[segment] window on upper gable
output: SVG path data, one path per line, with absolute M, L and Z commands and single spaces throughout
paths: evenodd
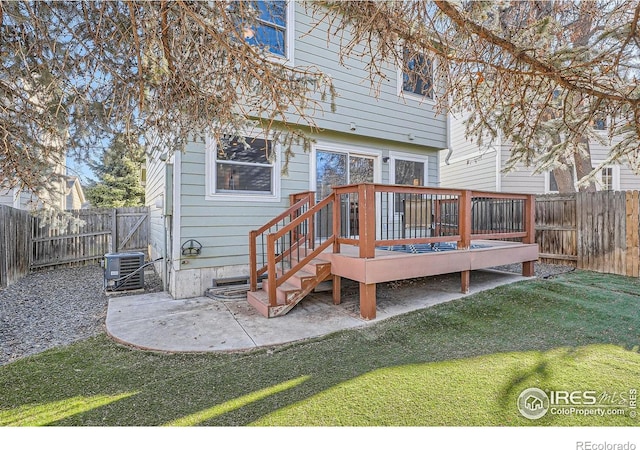
M 282 0 L 270 0 L 268 1 L 254 1 L 248 2 L 257 12 L 257 22 L 252 26 L 248 26 L 243 29 L 243 33 L 245 40 L 249 43 L 263 48 L 267 51 L 276 56 L 288 59 L 291 59 L 291 53 L 290 44 L 292 35 L 292 28 L 290 23 L 289 16 L 292 12 L 293 3 Z
M 409 51 L 405 49 L 404 56 L 402 78 L 402 92 L 432 100 L 434 99 L 434 66 L 433 59 L 428 57 L 423 54 L 410 55 Z

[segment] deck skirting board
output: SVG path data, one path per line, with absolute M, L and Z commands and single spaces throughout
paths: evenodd
M 394 254 L 387 252 L 383 255 L 368 259 L 362 258 L 347 254 L 328 254 L 322 255 L 331 261 L 331 274 L 367 284 L 379 283 L 414 278 L 481 269 L 515 263 L 534 261 L 538 259 L 538 244 L 529 244 L 509 243 L 509 245 L 431 253 L 413 254 L 402 253 Z

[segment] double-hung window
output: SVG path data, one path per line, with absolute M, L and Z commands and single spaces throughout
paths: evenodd
M 224 139 L 218 143 L 211 142 L 209 153 L 210 162 L 208 198 L 221 200 L 279 200 L 279 173 L 277 167 L 277 148 L 272 140 L 256 137 L 233 138 Z
M 608 166 L 604 166 L 596 176 L 597 178 L 598 189 L 600 190 L 615 191 L 620 190 L 620 165 L 610 165 Z
M 423 54 L 410 55 L 408 50 L 404 50 L 404 56 L 402 78 L 402 93 L 420 97 L 424 99 L 434 100 L 434 66 L 433 59 Z
M 251 26 L 247 26 L 243 31 L 244 38 L 250 44 L 263 48 L 274 56 L 290 60 L 292 56 L 291 45 L 292 36 L 293 36 L 290 16 L 293 11 L 293 3 L 288 1 L 280 0 L 270 0 L 266 1 L 256 1 L 246 2 L 257 12 L 257 21 Z

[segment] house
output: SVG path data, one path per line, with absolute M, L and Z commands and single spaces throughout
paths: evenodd
M 75 176 L 66 176 L 66 188 L 65 192 L 66 196 L 66 202 L 65 209 L 70 210 L 76 210 L 81 208 L 86 207 L 87 203 L 81 183 L 79 177 Z
M 31 195 L 27 192 L 18 188 L 18 187 L 7 189 L 0 189 L 0 205 L 4 205 L 18 209 L 22 209 L 24 210 L 29 209 L 33 199 Z
M 435 113 L 430 99 L 410 92 L 400 95 L 403 83 L 402 74 L 392 67 L 388 71 L 389 81 L 377 99 L 362 82 L 368 75 L 363 63 L 348 60 L 345 68 L 337 63 L 337 45 L 326 41 L 326 26 L 321 25 L 310 33 L 312 20 L 302 5 L 292 1 L 287 4 L 286 33 L 291 43 L 283 56 L 298 65 L 315 65 L 333 76 L 338 95 L 335 114 L 329 106 L 315 120 L 321 132 L 304 131 L 316 141 L 308 154 L 300 147 L 294 149 L 295 155 L 289 165 L 288 175 L 281 174 L 283 160 L 267 161 L 260 149 L 273 144 L 260 139 L 250 140 L 251 150 L 242 150 L 232 142 L 232 150 L 241 156 L 233 161 L 218 158 L 214 141 L 203 135 L 190 142 L 184 153 L 177 152 L 166 162 L 158 158 L 147 161 L 146 199 L 151 211 L 152 231 L 151 254 L 155 257 L 167 255 L 170 293 L 177 298 L 200 296 L 213 280 L 248 275 L 249 252 L 247 238 L 250 230 L 258 228 L 289 206 L 289 195 L 301 191 L 316 191 L 320 197 L 333 184 L 347 184 L 356 182 L 405 183 L 433 186 L 439 185 L 438 152 L 447 147 L 447 118 Z M 203 246 L 198 256 L 187 256 L 182 245 L 193 239 Z M 413 170 L 410 181 L 398 168 L 406 166 Z
M 68 209 L 72 209 L 67 207 L 67 194 L 70 193 L 68 185 L 68 178 L 65 174 L 66 170 L 65 165 L 59 161 L 51 161 L 54 169 L 51 179 L 52 181 L 49 189 L 38 196 L 31 191 L 17 186 L 9 188 L 3 188 L 0 185 L 0 205 L 9 206 L 18 209 L 29 210 L 50 207 L 54 207 L 61 210 Z M 82 189 L 78 180 L 76 189 Z M 82 193 L 82 198 L 84 202 L 84 196 Z
M 298 292 L 279 283 L 295 274 L 279 275 L 276 289 L 274 260 L 280 263 L 295 256 L 305 264 L 319 251 L 333 245 L 333 260 L 315 266 L 317 280 L 334 277 L 334 301 L 339 302 L 339 279 L 343 276 L 360 282 L 362 317 L 375 318 L 375 282 L 461 270 L 463 291 L 468 288 L 469 270 L 506 261 L 529 262 L 537 259 L 537 247 L 529 242 L 521 250 L 499 251 L 494 259 L 458 254 L 455 262 L 427 262 L 425 255 L 413 254 L 413 263 L 401 264 L 393 244 L 404 242 L 437 250 L 448 239 L 457 240 L 463 250 L 470 247 L 471 226 L 450 225 L 448 231 L 443 229 L 445 214 L 455 223 L 470 215 L 471 194 L 459 190 L 437 191 L 440 181 L 439 153 L 448 148 L 448 117 L 435 112 L 433 71 L 420 74 L 420 83 L 411 83 L 398 67 L 387 67 L 379 94 L 375 96 L 365 82 L 369 73 L 360 59 L 345 59 L 344 66 L 338 63 L 338 44 L 327 40 L 327 24 L 317 24 L 301 4 L 286 1 L 286 19 L 277 25 L 279 33 L 260 32 L 260 36 L 274 36 L 285 32 L 287 45 L 280 48 L 282 61 L 303 66 L 318 66 L 323 72 L 331 74 L 338 95 L 334 112 L 328 105 L 314 116 L 318 131 L 299 127 L 312 141 L 310 152 L 297 145 L 285 176 L 282 172 L 281 148 L 255 130 L 246 136 L 247 147 L 232 139 L 221 152 L 207 134 L 193 137 L 182 152 L 157 152 L 146 161 L 146 198 L 151 220 L 150 257 L 164 259 L 157 267 L 168 291 L 175 299 L 200 296 L 215 283 L 238 278 L 250 279 L 253 296 L 257 276 L 267 274 L 270 291 L 264 307 L 252 302 L 268 318 L 281 313 L 301 297 Z M 531 238 L 531 221 L 520 218 L 520 228 L 511 228 L 509 237 Z M 521 213 L 529 212 L 526 195 L 517 198 Z M 277 158 L 268 160 L 263 150 L 274 147 Z M 306 293 L 311 285 L 309 280 L 296 280 Z M 276 306 L 275 294 L 282 298 L 287 305 Z M 342 227 L 343 235 L 337 237 L 336 227 Z M 532 263 L 525 265 L 527 274 L 532 271 Z M 270 221 L 276 225 L 272 234 L 268 225 Z M 256 261 L 265 267 L 256 271 Z M 270 20 L 265 20 L 264 27 L 272 26 Z M 277 228 L 280 220 L 285 228 Z
M 441 153 L 440 168 L 442 186 L 458 186 L 462 183 L 469 188 L 503 192 L 517 192 L 535 194 L 547 194 L 559 192 L 552 172 L 534 174 L 534 168 L 521 166 L 516 170 L 507 173 L 503 172 L 506 162 L 510 156 L 511 146 L 508 141 L 498 139 L 493 145 L 480 148 L 474 143 L 466 139 L 464 133 L 464 117 L 450 117 L 451 145 L 448 152 Z M 603 168 L 598 176 L 596 186 L 597 190 L 640 190 L 640 176 L 634 174 L 628 166 L 613 164 Z M 590 144 L 591 157 L 594 167 L 606 160 L 609 148 L 593 140 Z M 596 123 L 596 127 L 604 128 L 601 123 Z

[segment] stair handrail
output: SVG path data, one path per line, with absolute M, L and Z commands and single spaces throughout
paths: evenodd
M 309 192 L 306 196 L 297 201 L 280 214 L 259 228 L 255 230 L 250 231 L 249 236 L 249 255 L 250 263 L 249 272 L 250 290 L 254 292 L 257 290 L 258 277 L 267 271 L 267 264 L 260 268 L 257 267 L 257 237 L 267 231 L 281 221 L 295 214 L 300 209 L 307 205 L 311 204 L 313 197 L 313 193 Z
M 301 224 L 306 220 L 311 219 L 321 210 L 328 205 L 335 201 L 336 195 L 332 192 L 331 194 L 276 232 L 267 235 L 267 261 L 268 293 L 269 301 L 271 306 L 276 306 L 276 289 L 303 267 L 316 257 L 331 245 L 332 245 L 335 239 L 335 230 L 331 226 L 331 235 L 326 240 L 316 247 L 301 260 L 296 264 L 276 277 L 276 265 L 275 244 L 276 240 L 290 232 Z M 288 252 L 292 252 L 293 246 L 297 246 L 306 241 L 306 237 L 293 242 L 291 248 L 287 249 Z

